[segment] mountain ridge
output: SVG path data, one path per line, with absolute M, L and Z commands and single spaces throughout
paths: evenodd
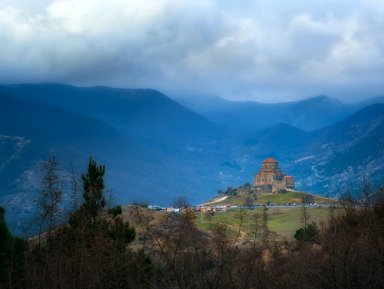
M 191 109 L 203 115 L 212 121 L 217 123 L 239 129 L 245 129 L 248 131 L 254 131 L 269 127 L 275 124 L 282 122 L 294 126 L 303 130 L 310 131 L 319 129 L 336 122 L 342 120 L 366 106 L 370 105 L 376 102 L 384 103 L 384 97 L 378 97 L 351 104 L 344 103 L 334 98 L 324 95 L 318 96 L 298 101 L 275 103 L 263 103 L 255 101 L 230 101 L 218 98 L 210 98 L 207 110 L 204 105 L 204 99 L 198 99 L 195 103 L 186 101 L 180 98 L 175 99 Z M 213 105 L 217 102 L 217 106 Z

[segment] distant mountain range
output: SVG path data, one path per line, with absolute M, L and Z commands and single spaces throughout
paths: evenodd
M 64 180 L 68 177 L 72 162 L 78 176 L 85 171 L 91 155 L 98 163 L 106 165 L 106 185 L 113 193 L 116 202 L 125 204 L 137 200 L 145 200 L 162 205 L 168 205 L 177 195 L 187 195 L 192 203 L 201 203 L 216 193 L 217 189 L 224 189 L 228 186 L 239 186 L 246 182 L 252 182 L 253 176 L 260 168 L 263 160 L 270 156 L 276 158 L 283 171 L 295 177 L 298 189 L 304 189 L 314 193 L 333 196 L 348 188 L 358 186 L 363 174 L 381 183 L 384 170 L 384 104 L 372 104 L 372 102 L 381 102 L 382 98 L 352 105 L 344 104 L 327 97 L 319 97 L 300 102 L 279 104 L 235 103 L 219 100 L 219 105 L 212 101 L 205 111 L 215 111 L 223 116 L 222 121 L 212 120 L 212 114 L 201 112 L 204 116 L 187 108 L 155 90 L 137 90 L 102 87 L 83 88 L 58 84 L 24 85 L 0 85 L 0 203 L 7 207 L 10 221 L 14 223 L 28 219 L 33 209 L 33 202 L 40 190 L 41 164 L 53 154 L 57 155 Z
M 361 109 L 369 105 L 376 103 L 384 103 L 384 96 L 371 98 L 354 104 L 346 104 L 327 96 L 319 96 L 300 101 L 292 102 L 271 104 L 252 101 L 229 101 L 216 97 L 209 97 L 181 98 L 176 98 L 177 101 L 194 111 L 204 116 L 214 122 L 225 126 L 243 130 L 253 131 L 268 127 L 280 123 L 284 123 L 300 129 L 309 131 L 322 128 L 326 126 L 342 120 Z

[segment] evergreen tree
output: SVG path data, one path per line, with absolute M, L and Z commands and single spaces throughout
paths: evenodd
M 103 194 L 104 188 L 104 182 L 103 177 L 105 173 L 105 165 L 97 165 L 95 161 L 90 158 L 89 166 L 88 167 L 88 171 L 86 174 L 82 174 L 82 178 L 83 182 L 84 192 L 83 196 L 85 201 L 83 205 L 82 204 L 82 209 L 84 209 L 94 218 L 102 211 L 105 206 L 106 202 L 105 198 Z
M 24 239 L 17 237 L 13 236 L 9 230 L 5 220 L 5 209 L 2 207 L 0 207 L 0 288 L 12 288 L 13 284 L 20 278 L 20 276 L 23 264 L 23 253 L 26 249 L 27 245 Z

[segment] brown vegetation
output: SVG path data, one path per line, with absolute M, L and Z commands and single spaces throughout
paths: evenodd
M 24 252 L 24 263 L 18 269 L 18 275 L 3 274 L 6 282 L 1 283 L 6 288 L 273 288 L 378 288 L 384 287 L 384 208 L 383 187 L 364 195 L 363 201 L 354 201 L 350 198 L 342 202 L 344 214 L 330 214 L 329 219 L 318 228 L 312 228 L 303 208 L 303 225 L 295 242 L 277 242 L 277 234 L 269 230 L 266 211 L 251 218 L 254 238 L 248 241 L 246 246 L 239 245 L 244 219 L 241 210 L 236 216 L 236 228 L 231 228 L 231 234 L 225 225 L 211 223 L 210 232 L 203 232 L 196 226 L 194 213 L 189 211 L 183 214 L 154 212 L 140 207 L 133 208 L 126 212 L 139 233 L 138 240 L 132 247 L 135 231 L 122 217 L 120 207 L 108 208 L 101 192 L 102 182 L 94 183 L 90 174 L 88 181 L 84 181 L 84 189 L 88 196 L 78 209 L 71 210 L 69 221 L 48 234 L 46 240 L 29 244 L 29 249 Z M 104 170 L 92 167 L 93 172 L 100 176 Z

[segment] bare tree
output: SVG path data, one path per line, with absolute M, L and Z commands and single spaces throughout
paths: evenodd
M 44 173 L 41 183 L 42 183 L 42 188 L 40 196 L 38 200 L 38 208 L 37 215 L 35 221 L 38 226 L 38 235 L 39 247 L 41 244 L 41 236 L 44 231 L 47 231 L 48 237 L 49 238 L 52 230 L 57 226 L 58 222 L 59 215 L 61 211 L 60 204 L 62 200 L 63 189 L 62 187 L 63 185 L 59 178 L 58 163 L 54 154 L 48 161 L 44 162 L 41 169 Z
M 184 195 L 181 195 L 174 199 L 174 200 L 172 204 L 174 208 L 188 208 L 190 205 L 188 199 L 188 197 Z
M 71 197 L 72 207 L 72 211 L 76 211 L 78 209 L 79 195 L 78 193 L 81 188 L 81 184 L 77 178 L 75 172 L 74 167 L 72 161 L 71 164 L 71 174 L 70 176 L 72 185 L 71 188 L 72 195 Z

